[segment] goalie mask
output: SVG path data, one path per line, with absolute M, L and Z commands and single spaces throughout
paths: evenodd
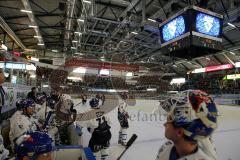
M 181 92 L 173 97 L 169 98 L 166 100 L 161 102 L 160 105 L 168 114 L 168 116 L 172 119 L 174 127 L 177 127 L 184 128 L 184 134 L 188 137 L 194 140 L 195 140 L 209 136 L 217 127 L 217 119 L 218 113 L 216 105 L 210 96 L 206 93 L 202 91 L 198 90 L 189 90 Z

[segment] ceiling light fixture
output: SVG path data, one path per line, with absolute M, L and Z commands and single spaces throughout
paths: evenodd
M 234 28 L 238 28 L 233 24 L 231 23 L 227 23 L 228 25 Z
M 104 55 L 100 57 L 101 62 L 102 61 L 105 61 L 105 56 Z
M 45 45 L 43 43 L 39 43 L 36 45 L 43 46 Z
M 31 76 L 30 74 L 30 78 L 36 78 L 36 75 L 32 74 Z
M 78 67 L 73 69 L 73 73 L 85 73 L 86 72 L 86 68 L 84 67 Z
M 31 60 L 34 61 L 39 61 L 39 58 L 31 57 Z
M 80 55 L 85 55 L 82 53 L 77 52 L 73 54 Z
M 51 51 L 57 53 L 59 51 L 55 49 L 54 49 Z
M 153 22 L 156 22 L 156 20 L 150 18 L 146 19 Z
M 76 20 L 79 22 L 80 22 L 84 23 L 84 19 L 83 19 L 80 18 Z
M 85 3 L 91 4 L 91 1 L 85 0 L 82 1 Z
M 30 28 L 38 28 L 38 26 L 34 25 L 29 25 Z
M 82 33 L 80 32 L 73 32 L 76 34 L 82 35 Z
M 79 42 L 76 40 L 71 41 L 74 43 L 75 43 Z
M 230 51 L 229 53 L 233 54 L 231 55 L 236 55 L 234 52 Z
M 30 10 L 21 9 L 20 11 L 26 13 L 32 13 L 32 11 Z
M 71 47 L 71 49 L 76 49 L 76 47 Z
M 34 38 L 39 38 L 39 39 L 43 37 L 39 36 L 34 36 Z
M 133 34 L 137 35 L 139 33 L 132 31 L 134 32 L 130 32 Z

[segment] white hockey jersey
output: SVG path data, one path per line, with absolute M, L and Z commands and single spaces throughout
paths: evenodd
M 176 159 L 176 157 L 172 156 L 171 157 L 171 152 L 174 146 L 175 145 L 171 142 L 169 141 L 167 142 L 159 149 L 156 160 L 214 160 L 214 159 L 211 155 L 207 155 L 202 149 L 199 145 L 197 152 L 193 153 L 194 154 L 189 155 Z
M 45 121 L 45 115 L 46 117 L 49 111 L 51 111 L 53 110 L 49 107 L 45 108 L 47 107 L 42 107 L 42 109 L 41 107 L 37 113 L 36 112 L 36 117 L 40 122 L 44 123 Z M 46 115 L 45 114 L 46 111 Z
M 23 134 L 28 131 L 33 131 L 37 129 L 36 124 L 35 126 L 36 120 L 37 119 L 30 118 L 22 114 L 22 111 L 17 111 L 10 119 L 10 128 L 9 137 L 12 144 L 13 144 L 13 140 L 17 138 Z
M 214 145 L 210 140 L 210 138 L 205 138 L 198 141 L 199 146 L 202 150 L 203 152 L 207 154 L 207 155 L 211 157 L 215 160 L 217 160 L 217 154 L 216 149 Z
M 122 101 L 124 102 L 119 102 L 118 109 L 118 111 L 124 114 L 127 113 L 127 109 L 126 111 L 127 106 L 126 102 Z

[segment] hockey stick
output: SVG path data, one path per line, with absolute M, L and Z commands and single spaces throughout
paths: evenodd
M 135 134 L 133 134 L 131 138 L 129 140 L 126 145 L 126 147 L 119 157 L 118 156 L 117 160 L 120 160 L 123 155 L 127 150 L 134 142 L 137 138 L 137 135 Z
M 81 102 L 80 102 L 75 105 L 73 106 L 75 107 L 83 103 Z

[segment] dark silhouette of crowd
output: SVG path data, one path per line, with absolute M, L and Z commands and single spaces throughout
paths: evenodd
M 199 89 L 205 91 L 210 94 L 239 94 L 240 92 L 240 79 L 232 80 L 228 80 L 224 79 L 225 76 L 231 74 L 236 74 L 232 72 L 234 71 L 230 71 L 223 73 L 218 73 L 220 72 L 205 74 L 206 75 L 201 74 L 197 74 L 193 75 L 188 79 L 187 79 L 186 83 L 180 86 L 175 85 L 175 86 L 172 87 L 177 90 L 195 89 Z

